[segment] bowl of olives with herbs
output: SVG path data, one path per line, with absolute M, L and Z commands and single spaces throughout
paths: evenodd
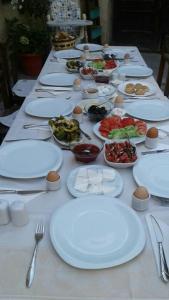
M 90 121 L 94 122 L 98 122 L 105 118 L 111 111 L 112 107 L 111 103 L 107 102 L 105 103 L 95 104 L 89 105 L 89 104 L 85 106 L 85 111 Z

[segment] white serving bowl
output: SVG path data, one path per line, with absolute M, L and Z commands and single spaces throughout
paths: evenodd
M 86 80 L 90 80 L 93 79 L 94 81 L 94 75 L 98 74 L 97 73 L 97 72 L 94 68 L 90 67 L 81 67 L 79 70 L 81 77 Z M 89 74 L 85 74 L 83 73 L 83 69 L 92 69 L 93 73 Z
M 107 160 L 106 156 L 105 151 L 106 144 L 110 144 L 114 142 L 112 141 L 108 142 L 105 142 L 104 147 L 104 158 L 106 163 L 110 166 L 114 168 L 125 168 L 132 167 L 137 163 L 138 159 L 138 154 L 136 150 L 136 152 L 137 158 L 134 162 L 124 163 L 120 163 L 112 162 L 108 160 Z M 135 147 L 135 149 L 136 149 L 136 145 L 132 143 L 130 143 L 131 145 Z

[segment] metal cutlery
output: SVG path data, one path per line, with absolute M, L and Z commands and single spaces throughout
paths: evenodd
M 168 136 L 169 136 L 169 131 L 159 128 L 158 129 L 158 130 L 164 133 Z
M 35 272 L 35 266 L 37 254 L 38 246 L 39 243 L 42 239 L 44 235 L 44 225 L 42 224 L 37 224 L 36 230 L 35 233 L 35 246 L 33 252 L 32 258 L 30 264 L 26 277 L 26 287 L 30 287 L 33 281 Z
M 152 215 L 150 215 L 152 224 L 154 231 L 156 239 L 158 246 L 159 253 L 160 267 L 160 273 L 162 281 L 166 283 L 168 282 L 168 269 L 165 256 L 163 245 L 163 234 L 160 226 L 158 222 L 154 216 Z
M 91 140 L 91 137 L 85 132 L 80 128 L 81 133 L 89 140 Z
M 24 124 L 23 127 L 25 129 L 37 127 L 48 127 L 48 126 L 47 122 L 46 124 L 36 124 L 31 123 L 27 124 Z
M 164 153 L 169 152 L 169 149 L 158 149 L 160 150 L 156 150 L 144 151 L 141 152 L 142 155 L 153 154 L 160 153 Z
M 0 189 L 0 194 L 9 194 L 13 193 L 20 194 L 26 194 L 37 193 L 44 192 L 48 192 L 48 190 L 46 189 L 31 189 L 29 190 L 25 189 L 21 190 L 17 189 Z
M 72 91 L 72 87 L 55 87 L 51 88 L 38 88 L 34 90 L 37 92 L 51 92 L 66 91 Z

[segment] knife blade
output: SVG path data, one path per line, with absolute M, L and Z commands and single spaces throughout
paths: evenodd
M 159 150 L 145 151 L 141 152 L 142 155 L 150 154 L 161 153 L 169 152 L 169 149 L 159 149 Z
M 7 193 L 11 194 L 9 193 L 24 194 L 38 193 L 43 192 L 48 192 L 48 190 L 46 189 L 39 189 L 27 190 L 23 190 L 7 189 L 0 189 L 0 194 L 7 194 L 5 193 L 9 194 Z
M 168 273 L 168 269 L 165 256 L 163 245 L 163 234 L 160 226 L 158 222 L 154 216 L 152 215 L 150 215 L 152 224 L 156 239 L 158 246 L 159 253 L 160 269 L 160 273 L 162 281 L 166 283 L 167 281 L 168 283 L 168 278 L 167 276 L 169 275 Z

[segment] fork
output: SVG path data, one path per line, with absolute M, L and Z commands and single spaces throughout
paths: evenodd
M 33 253 L 29 267 L 28 272 L 27 270 L 26 281 L 26 287 L 30 287 L 33 281 L 35 272 L 35 265 L 37 254 L 38 245 L 41 239 L 43 238 L 44 234 L 44 225 L 42 224 L 37 224 L 36 230 L 35 233 L 35 246 L 33 252 Z

